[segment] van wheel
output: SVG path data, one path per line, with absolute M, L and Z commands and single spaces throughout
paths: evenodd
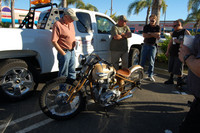
M 31 72 L 31 71 L 28 70 L 28 66 L 26 62 L 22 60 L 18 59 L 9 59 L 0 63 L 0 88 L 6 96 L 8 96 L 9 99 L 14 100 L 18 100 L 25 97 L 30 94 L 30 92 L 34 89 L 35 81 L 34 83 L 34 78 Z
M 139 63 L 140 57 L 140 53 L 139 49 L 135 48 L 132 48 L 129 53 L 129 67 L 133 66 L 134 65 L 138 65 Z

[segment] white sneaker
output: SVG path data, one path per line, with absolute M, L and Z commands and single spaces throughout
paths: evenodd
M 155 79 L 152 77 L 154 76 L 150 77 L 149 76 L 149 80 L 153 82 L 155 82 Z

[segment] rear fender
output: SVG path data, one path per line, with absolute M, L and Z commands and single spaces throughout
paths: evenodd
M 135 65 L 131 67 L 128 69 L 132 72 L 131 73 L 134 71 L 139 70 L 137 69 L 142 69 L 143 71 L 143 67 L 139 65 Z

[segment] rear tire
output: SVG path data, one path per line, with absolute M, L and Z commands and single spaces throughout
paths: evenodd
M 142 68 L 140 68 L 135 70 L 131 73 L 130 78 L 130 80 L 135 81 L 136 84 L 133 84 L 133 87 L 138 86 L 136 87 L 141 88 L 141 84 L 143 80 L 144 76 L 144 72 Z
M 71 93 L 67 92 L 68 88 L 73 87 L 73 86 L 66 83 L 66 78 L 64 77 L 61 77 L 54 79 L 49 82 L 43 87 L 40 97 L 39 102 L 41 110 L 49 117 L 56 120 L 66 120 L 74 117 L 78 114 L 84 109 L 85 105 L 85 100 L 81 91 L 79 91 L 73 101 L 69 103 L 66 103 L 66 100 L 70 94 Z M 66 90 L 60 90 L 61 86 L 65 86 Z

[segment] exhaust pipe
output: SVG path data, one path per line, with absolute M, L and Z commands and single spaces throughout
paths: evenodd
M 128 95 L 116 101 L 117 103 L 122 101 L 133 96 L 133 94 L 129 94 L 131 95 Z
M 137 88 L 136 87 L 132 89 L 129 93 L 130 94 L 126 96 L 116 101 L 116 102 L 120 102 L 120 101 L 124 100 L 133 96 L 133 94 Z

